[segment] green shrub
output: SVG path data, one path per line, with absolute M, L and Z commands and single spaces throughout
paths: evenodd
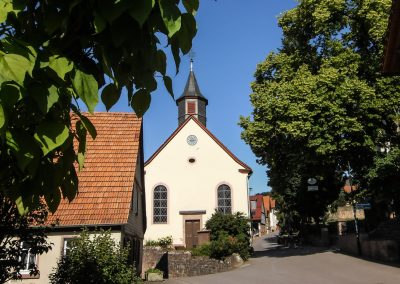
M 115 243 L 111 236 L 111 232 L 102 230 L 91 236 L 87 230 L 83 230 L 79 237 L 72 241 L 72 246 L 66 255 L 61 258 L 53 272 L 50 276 L 50 283 L 66 283 L 70 284 L 87 283 L 105 283 L 126 284 L 139 281 L 139 278 L 135 277 L 135 272 L 132 265 L 128 265 L 128 248 L 121 248 L 120 245 Z
M 160 238 L 158 240 L 158 245 L 162 248 L 166 250 L 167 249 L 171 248 L 172 246 L 173 240 L 172 236 L 166 236 L 168 237 Z
M 153 246 L 158 246 L 158 242 L 155 240 L 146 240 L 144 246 L 148 247 Z
M 191 252 L 192 256 L 211 256 L 211 243 L 207 243 L 202 245 L 201 245 L 191 249 Z
M 145 246 L 158 246 L 162 248 L 163 250 L 167 250 L 172 248 L 173 240 L 172 236 L 165 236 L 167 237 L 160 238 L 157 240 L 146 240 L 145 242 Z
M 148 269 L 147 269 L 145 273 L 146 273 L 146 275 L 149 273 L 155 273 L 162 274 L 164 273 L 160 270 L 156 268 L 150 268 Z
M 206 223 L 206 228 L 211 230 L 210 255 L 211 258 L 222 259 L 229 256 L 233 253 L 237 253 L 245 260 L 249 258 L 251 253 L 250 238 L 250 225 L 249 221 L 244 214 L 239 212 L 234 214 L 224 214 L 220 212 L 215 212 L 212 216 Z

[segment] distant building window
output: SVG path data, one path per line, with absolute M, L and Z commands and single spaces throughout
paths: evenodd
M 164 185 L 160 185 L 156 187 L 155 187 L 154 191 L 153 202 L 153 222 L 156 223 L 167 223 L 167 189 Z
M 232 213 L 231 202 L 231 190 L 229 186 L 225 184 L 221 185 L 220 185 L 217 190 L 218 208 L 217 207 L 218 212 L 221 212 L 225 214 L 230 214 Z
M 22 265 L 21 269 L 21 273 L 29 273 L 30 270 L 35 268 L 37 265 L 37 258 L 36 254 L 31 253 L 30 245 L 25 242 L 22 242 L 21 244 L 22 252 L 20 260 L 21 260 Z
M 257 201 L 253 200 L 251 202 L 251 210 L 256 210 L 257 205 Z
M 190 114 L 195 114 L 196 112 L 196 103 L 194 102 L 189 102 L 191 101 L 187 102 L 187 113 Z

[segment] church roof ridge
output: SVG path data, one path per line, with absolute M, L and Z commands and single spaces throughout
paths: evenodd
M 240 172 L 251 174 L 252 173 L 252 169 L 238 158 L 215 136 L 195 117 L 193 116 L 189 116 L 167 139 L 153 154 L 149 159 L 145 162 L 144 167 L 151 163 L 151 162 L 167 145 L 180 131 L 190 120 L 192 120 L 202 128 L 220 147 L 236 162 L 243 167 L 243 169 L 239 169 Z

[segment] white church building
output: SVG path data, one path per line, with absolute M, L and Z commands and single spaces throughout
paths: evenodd
M 147 227 L 144 240 L 155 240 L 162 237 L 172 236 L 174 245 L 190 248 L 197 245 L 197 233 L 204 229 L 206 222 L 216 210 L 227 213 L 243 212 L 247 217 L 249 213 L 248 180 L 252 172 L 251 168 L 241 161 L 214 136 L 206 127 L 206 109 L 208 101 L 201 93 L 193 71 L 191 69 L 183 94 L 176 101 L 178 108 L 178 127 L 151 157 L 145 162 L 145 183 L 146 193 Z

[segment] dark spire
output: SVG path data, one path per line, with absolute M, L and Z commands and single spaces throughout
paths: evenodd
M 196 97 L 205 101 L 207 106 L 208 102 L 208 100 L 202 95 L 195 76 L 194 71 L 191 70 L 188 77 L 185 88 L 182 94 L 176 101 L 177 104 L 186 97 L 192 97 L 190 98 Z
M 206 126 L 206 106 L 208 105 L 208 101 L 201 93 L 193 69 L 193 58 L 190 63 L 191 63 L 189 75 L 186 84 L 185 88 L 182 95 L 175 101 L 178 107 L 178 121 L 179 125 L 183 123 L 188 116 L 191 115 L 195 116 L 202 124 Z

